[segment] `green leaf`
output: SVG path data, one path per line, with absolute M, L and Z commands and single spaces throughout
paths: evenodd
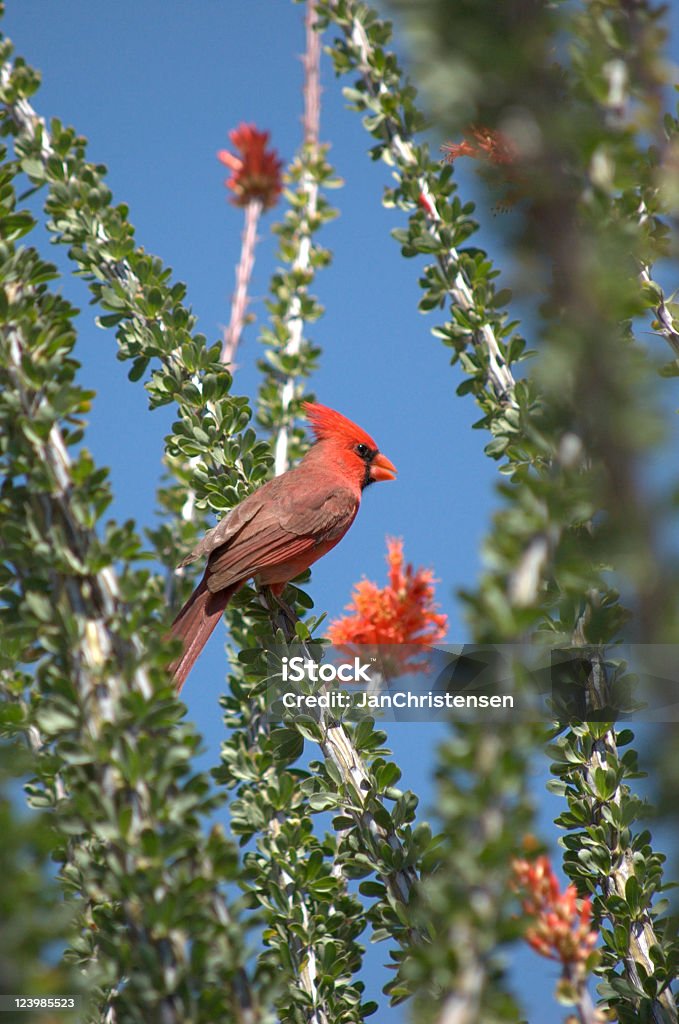
M 133 361 L 132 367 L 130 369 L 128 375 L 128 379 L 133 382 L 138 381 L 144 375 L 149 363 L 149 359 L 144 357 L 139 357 Z M 113 319 L 117 319 L 117 315 L 115 315 Z M 99 319 L 103 321 L 104 317 Z
M 322 738 L 322 730 L 318 722 L 310 716 L 304 715 L 297 715 L 294 720 L 295 727 L 301 735 L 310 740 L 318 743 Z

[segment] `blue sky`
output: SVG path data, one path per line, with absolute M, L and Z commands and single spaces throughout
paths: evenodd
M 201 329 L 213 342 L 228 319 L 242 224 L 242 214 L 228 202 L 216 150 L 227 146 L 227 132 L 244 120 L 268 130 L 283 159 L 291 158 L 300 140 L 304 8 L 279 0 L 202 0 L 192 3 L 120 0 L 113 4 L 86 0 L 8 0 L 4 28 L 20 53 L 43 73 L 43 84 L 33 101 L 41 115 L 56 116 L 88 137 L 90 159 L 106 164 L 115 200 L 128 203 L 138 242 L 173 268 L 175 280 L 184 280 Z M 324 352 L 313 386 L 319 400 L 344 412 L 367 429 L 399 469 L 398 481 L 369 489 L 357 520 L 342 544 L 315 567 L 310 590 L 318 608 L 339 615 L 359 577 L 385 580 L 385 535 L 403 536 L 407 559 L 436 570 L 439 603 L 449 616 L 451 642 L 467 637 L 455 591 L 473 586 L 480 570 L 479 547 L 495 507 L 496 466 L 482 454 L 487 435 L 470 429 L 479 414 L 471 399 L 454 396 L 462 372 L 449 366 L 449 353 L 430 333 L 438 318 L 417 313 L 419 262 L 404 260 L 389 231 L 404 224 L 403 214 L 381 208 L 382 189 L 390 183 L 389 169 L 366 156 L 371 143 L 356 114 L 345 109 L 340 85 L 324 57 L 321 138 L 332 143 L 330 158 L 345 185 L 328 196 L 342 215 L 324 230 L 320 240 L 334 252 L 333 266 L 319 274 L 314 288 L 327 313 L 311 330 Z M 98 391 L 86 442 L 100 464 L 110 465 L 115 498 L 112 515 L 151 524 L 164 437 L 173 417 L 168 409 L 149 414 L 144 389 L 127 381 L 127 366 L 116 361 L 114 334 L 97 329 L 83 283 L 65 277 L 62 290 L 82 311 L 77 355 L 83 365 L 81 383 Z M 218 699 L 224 675 L 224 631 L 217 632 L 182 694 L 207 743 L 203 764 L 215 764 L 223 735 Z M 434 797 L 427 779 L 441 726 L 404 725 L 389 730 L 406 786 L 419 792 L 425 812 Z M 274 265 L 273 212 L 263 218 L 251 292 L 258 325 L 266 321 L 264 298 Z M 548 998 L 555 970 L 529 956 L 521 961 L 532 973 L 531 1024 L 553 1020 L 558 1012 Z M 255 363 L 261 352 L 256 325 L 245 330 L 233 391 L 255 397 L 259 381 Z M 370 954 L 369 988 L 375 996 L 387 975 L 378 967 L 387 952 L 380 946 Z M 484 225 L 480 240 L 496 258 L 501 246 L 491 217 L 481 209 Z M 401 1021 L 404 1010 L 381 1010 L 379 1020 Z M 544 769 L 536 767 L 536 798 L 543 791 Z M 551 802 L 541 810 L 545 826 L 556 809 Z M 66 268 L 65 253 L 51 250 L 50 257 Z M 537 989 L 532 982 L 538 973 L 550 975 Z M 474 186 L 463 177 L 464 197 Z

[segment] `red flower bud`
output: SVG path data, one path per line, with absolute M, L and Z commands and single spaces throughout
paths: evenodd
M 232 201 L 235 205 L 245 206 L 254 199 L 261 201 L 263 208 L 267 209 L 275 205 L 282 190 L 281 168 L 282 164 L 274 149 L 265 149 L 269 139 L 269 132 L 259 131 L 254 126 L 243 123 L 229 133 L 229 139 L 240 155 L 235 155 L 227 150 L 220 150 L 217 155 L 219 160 L 233 172 L 225 184 L 234 194 Z

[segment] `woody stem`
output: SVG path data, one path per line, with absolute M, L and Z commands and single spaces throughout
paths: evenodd
M 233 364 L 244 326 L 248 300 L 248 290 L 254 265 L 254 255 L 257 238 L 257 226 L 263 209 L 261 199 L 251 199 L 245 207 L 245 217 L 240 258 L 236 270 L 236 286 L 232 302 L 230 322 L 224 333 L 221 361 L 226 364 Z

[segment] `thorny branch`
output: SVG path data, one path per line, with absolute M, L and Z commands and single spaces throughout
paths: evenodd
M 305 24 L 306 48 L 303 60 L 305 76 L 304 81 L 304 113 L 303 120 L 304 144 L 313 155 L 319 146 L 320 112 L 320 37 L 316 29 L 316 0 L 307 0 Z M 317 212 L 319 185 L 313 174 L 307 169 L 301 181 L 301 191 L 305 194 L 306 230 L 300 233 L 298 249 L 293 265 L 293 271 L 304 272 L 311 270 L 311 234 L 310 225 Z M 274 446 L 275 461 L 274 466 L 276 476 L 289 469 L 288 445 L 289 441 L 288 411 L 295 395 L 295 378 L 290 374 L 283 384 L 281 394 L 282 415 Z M 302 307 L 301 296 L 297 294 L 292 296 L 284 321 L 290 335 L 284 350 L 286 355 L 296 355 L 299 351 L 303 340 L 304 320 L 301 313 Z
M 640 992 L 643 988 L 637 964 L 642 964 L 647 975 L 653 975 L 655 967 L 650 951 L 658 942 L 651 915 L 645 907 L 639 913 L 630 930 L 629 954 L 622 959 L 630 982 Z M 615 763 L 619 760 L 615 731 L 607 730 L 604 736 L 594 741 L 591 752 L 583 766 L 584 776 L 592 792 L 596 792 L 596 772 L 599 768 L 605 771 L 611 760 Z M 633 857 L 631 849 L 624 849 L 609 873 L 600 882 L 603 893 L 607 900 L 614 895 L 625 901 L 627 880 L 635 875 Z M 591 668 L 587 680 L 589 706 L 595 711 L 609 705 L 607 671 L 603 657 L 596 652 L 591 652 L 590 659 Z M 652 1004 L 653 1024 L 667 1024 L 668 1019 L 673 1022 L 677 1022 L 677 1007 L 672 993 L 668 987 Z M 584 647 L 586 619 L 591 615 L 591 607 L 580 618 L 573 636 L 573 642 L 576 647 Z M 624 798 L 619 784 L 608 800 L 613 805 L 622 806 Z
M 4 103 L 3 107 L 10 121 L 14 124 L 17 136 L 32 141 L 39 137 L 39 154 L 42 162 L 45 166 L 49 159 L 55 156 L 49 131 L 44 118 L 38 114 L 27 100 L 22 97 L 10 103 Z M 102 254 L 98 265 L 110 281 L 123 281 L 132 294 L 139 283 L 126 260 L 114 261 Z M 13 67 L 10 62 L 5 62 L 0 70 L 0 88 L 5 89 L 10 85 Z M 103 245 L 110 241 L 100 221 L 95 228 L 97 242 Z
M 225 329 L 221 357 L 221 362 L 231 366 L 232 372 L 236 353 L 244 326 L 248 300 L 248 288 L 254 264 L 254 255 L 257 236 L 257 227 L 263 209 L 261 200 L 251 199 L 245 207 L 245 222 L 242 237 L 241 255 L 236 272 L 236 288 L 232 302 L 229 326 Z
M 474 344 L 485 347 L 488 355 L 488 379 L 499 402 L 511 406 L 515 404 L 512 396 L 515 380 L 502 354 L 493 330 L 489 324 L 485 324 L 474 334 Z M 350 30 L 345 30 L 348 38 L 357 53 L 359 70 L 366 90 L 373 98 L 387 93 L 386 85 L 374 81 L 370 68 L 371 45 L 364 26 L 358 17 L 354 17 Z M 454 304 L 466 311 L 474 309 L 474 300 L 470 286 L 459 266 L 459 257 L 455 248 L 449 248 L 445 255 L 438 256 L 439 265 L 449 285 L 449 292 Z M 397 118 L 385 116 L 384 123 L 389 139 L 389 147 L 399 166 L 415 166 L 416 162 L 411 142 L 405 137 Z M 441 219 L 434 200 L 427 176 L 423 175 L 418 178 L 421 194 L 421 204 L 427 214 L 430 235 L 441 243 L 439 249 L 444 248 L 440 236 Z
M 61 580 L 54 579 L 55 591 L 62 585 L 74 614 L 83 622 L 80 656 L 77 660 L 82 669 L 81 688 L 84 697 L 93 690 L 93 683 L 87 683 L 87 671 L 97 669 L 104 661 L 120 651 L 120 641 L 109 629 L 107 622 L 114 614 L 120 596 L 114 569 L 107 567 L 94 574 L 87 574 L 87 597 L 83 592 L 83 578 L 71 576 Z M 80 566 L 84 564 L 87 550 L 95 539 L 94 534 L 84 529 L 73 514 L 69 498 L 74 486 L 71 461 L 59 427 L 54 423 L 46 441 L 35 445 L 35 454 L 47 469 L 54 484 L 54 491 L 48 495 L 43 494 L 36 497 L 47 533 L 58 524 L 62 527 L 74 556 Z M 36 396 L 25 385 L 22 367 L 26 346 L 17 326 L 10 326 L 6 333 L 8 359 L 7 366 L 9 378 L 27 416 L 36 415 Z M 102 722 L 111 718 L 111 701 L 114 697 L 117 685 L 115 679 L 110 679 L 111 694 L 97 703 Z M 140 691 L 148 700 L 152 691 L 146 670 L 139 666 L 134 679 Z M 93 607 L 100 613 L 96 618 L 91 617 Z
M 391 849 L 399 855 L 399 859 L 406 860 L 405 850 L 396 832 L 385 828 L 376 821 L 370 806 L 374 791 L 374 786 L 364 760 L 342 722 L 337 720 L 323 708 L 309 710 L 320 727 L 322 734 L 318 744 L 325 758 L 333 762 L 339 770 L 344 786 L 344 806 L 347 814 L 353 818 L 362 835 L 369 838 L 372 843 L 386 842 Z M 408 904 L 418 878 L 417 871 L 410 866 L 383 875 L 382 880 L 393 898 L 400 904 Z M 307 660 L 314 660 L 311 652 L 294 633 L 294 623 L 279 617 L 273 607 L 269 606 L 272 627 L 274 632 L 283 625 L 289 641 L 304 647 Z

